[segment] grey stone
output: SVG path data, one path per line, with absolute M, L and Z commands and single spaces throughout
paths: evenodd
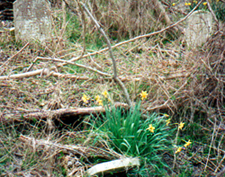
M 211 36 L 211 35 L 213 31 L 213 17 L 211 13 L 206 11 L 198 10 L 200 11 L 196 11 L 188 18 L 187 22 L 186 33 L 186 41 L 189 48 L 195 48 L 201 46 L 206 42 L 208 37 Z
M 49 9 L 49 2 L 45 0 L 16 0 L 13 5 L 14 17 L 15 34 L 16 40 L 28 41 L 30 42 L 36 40 L 43 42 L 47 40 L 51 37 L 52 28 L 51 17 L 51 13 Z
M 123 159 L 114 160 L 107 162 L 102 163 L 95 165 L 89 169 L 87 171 L 87 176 L 92 176 L 100 174 L 104 174 L 117 172 L 121 171 L 126 170 L 132 167 L 139 167 L 140 165 L 140 160 L 137 158 L 121 158 Z

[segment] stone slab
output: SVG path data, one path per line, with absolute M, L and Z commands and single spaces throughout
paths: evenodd
M 207 11 L 197 10 L 199 11 L 196 11 L 189 17 L 187 21 L 186 34 L 186 41 L 189 48 L 195 48 L 203 45 L 207 40 L 210 35 L 211 37 L 211 35 L 213 31 L 213 17 L 211 13 Z
M 52 25 L 51 20 L 51 13 L 49 9 L 49 2 L 46 0 L 16 0 L 13 5 L 14 17 L 15 34 L 16 40 L 28 41 L 30 42 L 36 40 L 43 42 L 51 38 Z

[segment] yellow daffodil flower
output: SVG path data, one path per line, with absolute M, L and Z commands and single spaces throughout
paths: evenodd
M 97 99 L 98 104 L 101 106 L 103 106 L 103 102 L 100 98 L 98 101 Z
M 170 120 L 172 119 L 167 119 L 166 121 L 166 125 L 167 127 L 170 123 Z
M 100 100 L 100 96 L 98 95 L 95 97 L 96 101 Z
M 189 139 L 188 142 L 186 142 L 184 146 L 185 148 L 191 144 L 192 143 Z
M 185 6 L 190 6 L 192 4 L 190 3 L 185 3 Z
M 101 94 L 103 94 L 105 98 L 107 98 L 108 92 L 106 90 Z
M 88 103 L 89 98 L 84 94 L 83 93 L 82 100 L 84 103 Z
M 182 128 L 183 128 L 185 123 L 181 122 L 180 123 L 178 127 L 178 129 L 182 130 Z
M 96 101 L 99 105 L 103 106 L 103 102 L 98 94 L 95 98 Z
M 141 98 L 142 101 L 143 99 L 147 98 L 148 95 L 146 91 L 142 91 L 140 94 Z
M 151 126 L 153 125 L 151 123 L 148 128 L 145 130 L 148 130 L 153 133 L 154 133 L 155 127 Z
M 204 6 L 207 5 L 207 2 L 204 2 L 203 4 Z
M 176 151 L 175 154 L 179 153 L 180 151 L 181 153 L 182 147 L 179 147 Z

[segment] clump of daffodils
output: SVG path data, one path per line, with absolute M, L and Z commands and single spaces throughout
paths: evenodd
M 105 101 L 107 99 L 108 102 L 111 102 L 111 100 L 110 100 L 108 92 L 106 90 L 102 92 L 102 96 L 98 95 L 95 97 L 96 103 L 101 106 L 103 106 L 103 101 Z M 103 99 L 102 97 L 103 95 Z
M 95 100 L 98 105 L 103 106 L 103 102 L 106 101 L 111 102 L 111 101 L 108 95 L 109 95 L 107 91 L 105 89 L 105 91 L 100 94 L 102 95 L 99 95 L 95 96 Z M 81 99 L 85 104 L 87 104 L 91 101 L 88 101 L 92 99 L 85 94 L 84 93 Z

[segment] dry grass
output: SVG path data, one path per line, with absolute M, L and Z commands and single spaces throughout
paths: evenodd
M 148 91 L 148 99 L 142 102 L 143 113 L 155 112 L 165 112 L 171 115 L 173 122 L 183 121 L 188 123 L 182 136 L 193 138 L 193 145 L 191 150 L 182 152 L 177 159 L 177 166 L 172 173 L 181 174 L 193 170 L 192 176 L 199 175 L 209 176 L 218 172 L 223 168 L 225 152 L 224 136 L 225 126 L 224 93 L 225 72 L 224 54 L 225 48 L 224 43 L 225 28 L 221 28 L 215 36 L 211 37 L 201 50 L 187 50 L 181 42 L 182 38 L 164 43 L 168 38 L 166 32 L 160 35 L 126 44 L 114 49 L 114 55 L 116 59 L 119 75 L 127 88 L 133 102 L 140 100 L 138 94 L 143 90 Z M 0 165 L 4 168 L 0 172 L 5 176 L 24 176 L 28 175 L 45 176 L 61 176 L 70 174 L 83 175 L 84 171 L 97 159 L 114 159 L 118 155 L 91 155 L 87 157 L 67 150 L 54 147 L 42 147 L 23 142 L 17 137 L 21 134 L 37 139 L 43 139 L 53 143 L 82 145 L 90 148 L 108 151 L 107 142 L 101 142 L 92 147 L 92 136 L 87 125 L 80 123 L 84 119 L 88 122 L 89 116 L 80 118 L 74 127 L 67 122 L 61 123 L 56 120 L 53 130 L 49 131 L 48 119 L 38 122 L 16 122 L 11 125 L 0 123 Z M 38 111 L 44 109 L 54 109 L 97 105 L 94 101 L 84 106 L 81 99 L 83 93 L 94 99 L 95 95 L 101 95 L 104 90 L 108 91 L 111 100 L 121 102 L 125 101 L 122 91 L 113 81 L 88 70 L 70 65 L 58 67 L 56 63 L 42 60 L 35 63 L 32 70 L 34 70 L 56 66 L 59 73 L 70 74 L 80 77 L 86 76 L 84 80 L 76 78 L 58 77 L 47 75 L 16 79 L 0 80 L 0 117 L 10 113 L 22 114 L 31 111 Z M 1 76 L 5 76 L 25 72 L 25 68 L 28 68 L 37 56 L 54 57 L 64 59 L 80 56 L 83 50 L 80 43 L 71 44 L 65 39 L 60 37 L 45 45 L 30 45 L 21 52 L 0 70 Z M 101 16 L 100 21 L 107 29 L 116 29 L 119 37 L 134 36 L 138 34 L 129 31 L 136 31 L 139 35 L 153 29 L 150 24 L 146 24 L 145 18 L 153 18 L 151 13 L 143 13 L 147 15 L 137 24 L 132 22 L 132 18 L 138 18 L 134 11 L 127 21 L 128 12 L 123 9 L 125 6 L 106 1 L 116 12 L 120 11 L 124 13 L 110 15 L 104 10 L 100 12 L 101 5 L 97 3 L 91 5 L 96 6 L 93 10 L 96 16 Z M 7 30 L 0 34 L 0 65 L 22 48 L 23 44 L 15 43 L 14 38 Z M 112 64 L 107 52 L 81 59 L 80 63 L 91 66 L 106 72 L 112 73 Z M 148 2 L 142 11 L 152 8 Z M 136 2 L 129 6 L 140 7 L 140 3 Z M 167 162 L 173 158 L 169 154 Z M 112 24 L 109 18 L 116 22 Z M 130 23 L 124 23 L 120 18 L 124 20 Z

